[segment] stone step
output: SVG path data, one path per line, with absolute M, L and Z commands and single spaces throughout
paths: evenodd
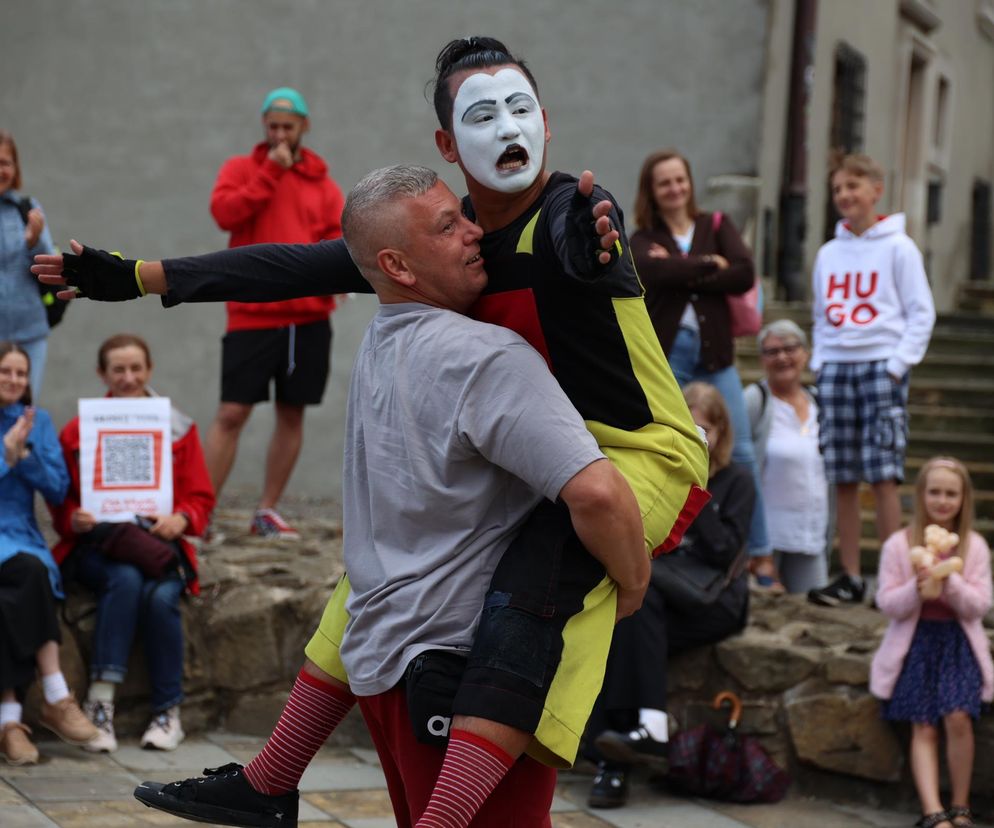
M 952 433 L 967 432 L 992 435 L 994 431 L 994 419 L 991 415 L 989 409 L 979 408 L 954 408 L 941 405 L 927 405 L 909 404 L 909 409 L 912 440 L 917 431 L 934 432 L 940 431 Z
M 961 457 L 969 472 L 976 492 L 987 491 L 994 491 L 994 462 L 987 462 L 983 460 L 973 460 Z M 916 456 L 908 456 L 905 466 L 906 478 L 909 482 L 913 482 L 921 467 L 928 458 Z
M 979 490 L 975 488 L 974 493 L 975 514 L 978 520 L 990 520 L 994 526 L 994 490 Z M 914 504 L 914 476 L 909 475 L 904 484 L 899 485 L 902 509 L 909 521 Z M 864 516 L 874 514 L 875 503 L 871 487 L 867 484 L 861 484 L 859 491 L 860 503 Z
M 990 313 L 994 313 L 994 284 L 986 281 L 969 281 L 961 284 L 958 291 L 958 307 L 963 310 Z
M 966 432 L 930 431 L 913 431 L 908 448 L 908 456 L 929 457 L 936 455 L 948 455 L 959 458 L 985 458 L 994 456 L 994 435 Z

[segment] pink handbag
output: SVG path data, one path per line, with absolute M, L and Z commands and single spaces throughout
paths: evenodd
M 733 337 L 754 336 L 758 334 L 762 326 L 762 292 L 760 279 L 757 274 L 752 288 L 741 294 L 725 294 L 730 314 L 731 333 Z M 721 211 L 717 211 L 712 214 L 712 229 L 716 234 L 724 217 Z

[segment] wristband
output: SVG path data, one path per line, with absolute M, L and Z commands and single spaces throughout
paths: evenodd
M 138 259 L 135 264 L 134 273 L 135 279 L 141 296 L 144 297 L 147 292 L 140 276 L 140 266 L 146 262 L 144 260 Z

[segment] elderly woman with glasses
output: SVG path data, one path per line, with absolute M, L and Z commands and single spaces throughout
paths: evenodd
M 760 472 L 760 480 L 769 534 L 780 579 L 789 593 L 804 593 L 827 583 L 827 550 L 829 543 L 829 491 L 818 441 L 818 405 L 813 390 L 802 382 L 802 374 L 809 357 L 806 334 L 795 322 L 784 319 L 767 324 L 759 333 L 758 340 L 765 378 L 745 389 L 744 395 Z

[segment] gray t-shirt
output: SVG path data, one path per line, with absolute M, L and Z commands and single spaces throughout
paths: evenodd
M 347 415 L 343 494 L 345 563 L 353 589 L 347 605 L 351 618 L 340 650 L 354 693 L 363 697 L 384 692 L 398 683 L 411 659 L 426 649 L 469 649 L 494 567 L 521 525 L 543 496 L 555 500 L 566 481 L 604 455 L 538 353 L 516 333 L 451 312 L 415 303 L 383 305 L 368 327 L 353 367 Z

